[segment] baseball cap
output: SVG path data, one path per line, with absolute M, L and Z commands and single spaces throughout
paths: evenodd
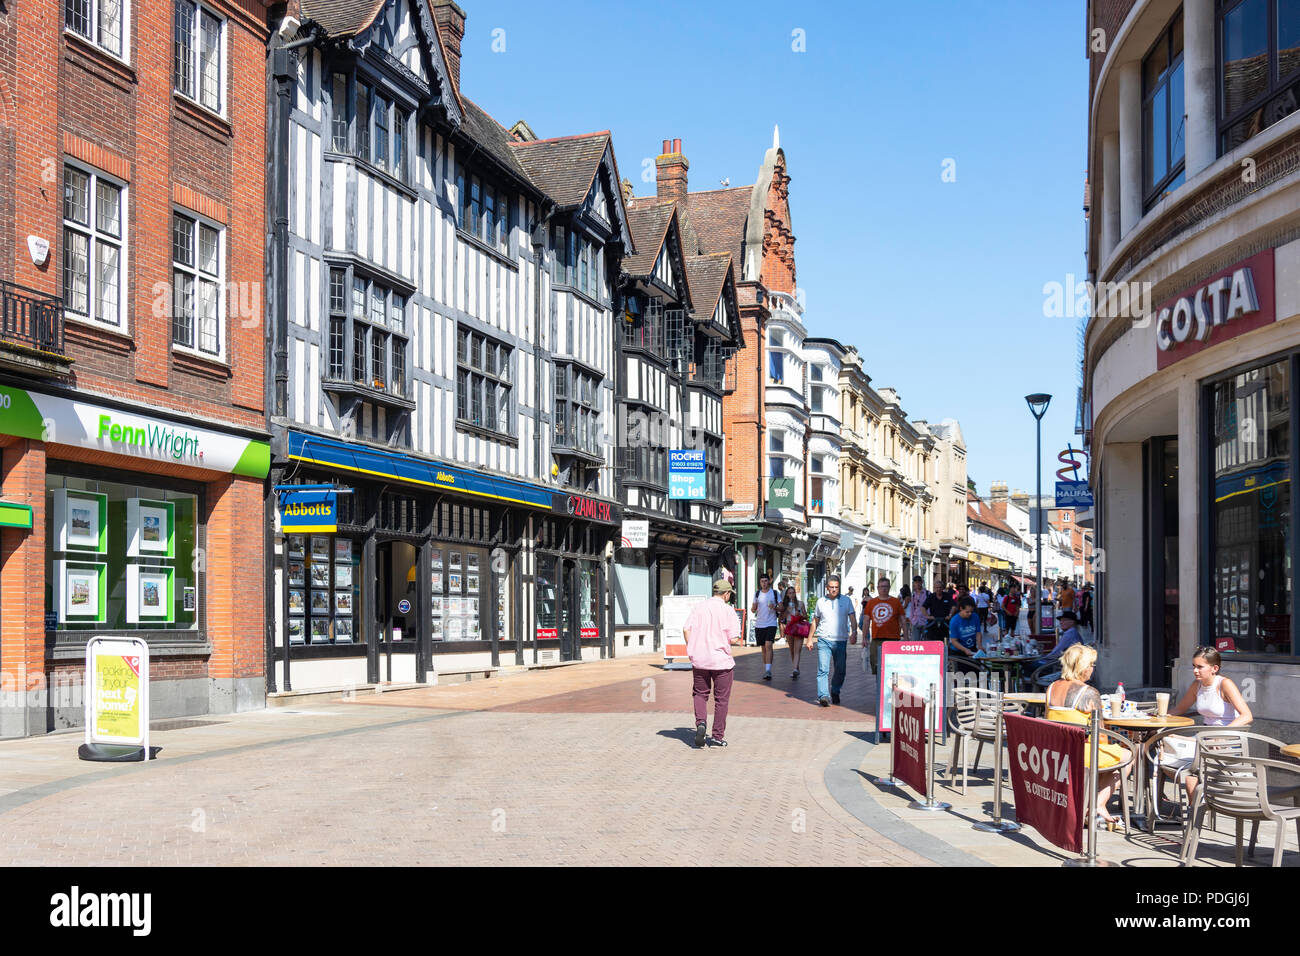
M 732 584 L 723 577 L 713 582 L 713 591 L 714 595 L 732 592 L 734 588 Z

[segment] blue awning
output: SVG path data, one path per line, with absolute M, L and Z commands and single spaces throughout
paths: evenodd
M 288 457 L 293 460 L 342 470 L 379 479 L 400 481 L 409 484 L 539 508 L 551 511 L 554 499 L 552 489 L 450 465 L 441 464 L 407 455 L 298 432 L 291 430 L 288 434 Z

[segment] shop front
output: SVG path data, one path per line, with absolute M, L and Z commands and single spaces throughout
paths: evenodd
M 91 636 L 134 637 L 148 642 L 152 664 L 150 694 L 153 717 L 164 718 L 253 709 L 264 704 L 264 678 L 259 648 L 263 601 L 261 514 L 270 455 L 265 432 L 237 432 L 170 412 L 78 393 L 0 385 L 0 442 L 3 458 L 0 641 L 3 705 L 0 709 L 0 736 L 23 736 L 79 726 L 83 723 L 82 688 L 86 643 Z
M 1297 517 L 1292 501 L 1292 477 L 1299 465 L 1300 423 L 1290 409 L 1292 392 L 1300 366 L 1300 240 L 1236 260 L 1171 293 L 1153 311 L 1153 321 L 1110 347 L 1108 373 L 1145 361 L 1150 372 L 1122 395 L 1097 394 L 1101 411 L 1093 431 L 1093 477 L 1100 553 L 1097 627 L 1102 636 L 1105 683 L 1121 680 L 1181 688 L 1190 682 L 1191 657 L 1198 646 L 1213 646 L 1224 656 L 1223 672 L 1243 687 L 1261 728 L 1298 720 L 1300 692 L 1293 687 L 1300 672 L 1296 611 Z
M 290 430 L 287 434 L 284 459 L 271 470 L 282 504 L 304 486 L 334 489 L 337 523 L 301 533 L 280 520 L 275 541 L 277 595 L 273 646 L 267 648 L 283 691 L 392 682 L 423 683 L 433 673 L 604 656 L 606 645 L 606 550 L 616 527 L 617 507 L 602 499 L 562 493 L 526 482 L 355 443 Z

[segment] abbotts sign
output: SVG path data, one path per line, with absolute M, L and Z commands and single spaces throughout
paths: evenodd
M 1162 369 L 1213 344 L 1270 324 L 1275 318 L 1274 293 L 1274 251 L 1270 248 L 1230 267 L 1156 308 L 1157 369 Z

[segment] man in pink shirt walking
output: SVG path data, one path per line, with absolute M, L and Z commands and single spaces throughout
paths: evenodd
M 695 744 L 697 748 L 705 745 L 707 730 L 707 704 L 711 688 L 714 699 L 714 719 L 713 736 L 708 739 L 709 746 L 727 747 L 724 737 L 728 706 L 733 680 L 734 661 L 729 647 L 740 640 L 739 616 L 729 602 L 734 589 L 730 582 L 720 578 L 713 583 L 713 597 L 701 602 L 692 610 L 682 629 L 693 671 L 693 700 L 696 725 Z

